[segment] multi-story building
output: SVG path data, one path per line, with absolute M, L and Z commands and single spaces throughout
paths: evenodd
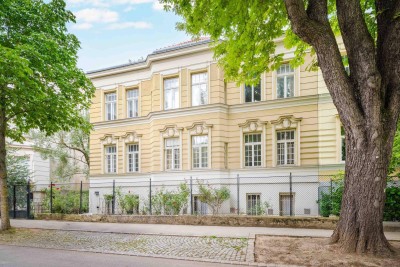
M 313 60 L 308 54 L 302 67 L 293 68 L 287 63 L 294 53 L 283 48 L 282 40 L 277 40 L 277 53 L 284 53 L 284 62 L 277 71 L 262 74 L 258 85 L 237 84 L 224 79 L 224 72 L 217 64 L 209 47 L 210 41 L 205 39 L 172 46 L 155 51 L 142 61 L 89 72 L 88 75 L 97 89 L 90 111 L 90 120 L 94 127 L 90 139 L 91 158 L 90 173 L 90 187 L 91 213 L 100 212 L 99 200 L 114 180 L 119 184 L 134 182 L 148 183 L 150 177 L 153 181 L 182 180 L 192 178 L 230 178 L 235 185 L 237 177 L 265 177 L 262 186 L 256 178 L 248 182 L 255 185 L 241 188 L 238 199 L 233 196 L 225 208 L 226 212 L 235 212 L 232 203 L 239 203 L 243 213 L 251 200 L 270 199 L 270 205 L 276 207 L 270 214 L 286 214 L 283 206 L 289 190 L 276 185 L 267 177 L 288 177 L 292 172 L 298 184 L 292 193 L 295 203 L 296 214 L 318 215 L 317 197 L 299 198 L 300 192 L 303 196 L 318 195 L 318 187 L 323 180 L 320 175 L 334 173 L 343 168 L 341 125 L 320 71 L 309 71 L 307 67 Z

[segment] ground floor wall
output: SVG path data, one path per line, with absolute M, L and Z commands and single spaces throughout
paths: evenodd
M 138 197 L 139 205 L 132 213 L 141 214 L 165 215 L 169 213 L 162 207 L 158 207 L 157 198 L 160 192 L 174 194 L 178 193 L 180 184 L 186 184 L 189 194 L 178 214 L 198 214 L 207 215 L 213 213 L 212 207 L 198 200 L 200 184 L 216 189 L 226 187 L 229 191 L 229 197 L 215 213 L 222 214 L 241 214 L 279 216 L 291 215 L 300 216 L 316 216 L 320 214 L 318 201 L 321 196 L 321 190 L 336 170 L 337 166 L 332 166 L 331 174 L 324 174 L 328 173 L 326 165 L 321 175 L 320 166 L 304 168 L 276 168 L 200 171 L 183 171 L 152 173 L 140 175 L 91 176 L 90 181 L 89 199 L 90 205 L 90 213 L 97 214 L 125 214 L 123 207 L 123 195 L 134 195 Z M 113 194 L 115 201 L 111 201 Z

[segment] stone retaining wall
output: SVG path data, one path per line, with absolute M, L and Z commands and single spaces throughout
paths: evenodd
M 321 229 L 334 229 L 337 222 L 337 218 L 302 217 L 290 217 L 256 216 L 231 215 L 227 216 L 197 216 L 183 215 L 171 216 L 153 215 L 155 216 L 147 215 L 81 215 L 59 214 L 35 214 L 35 219 L 44 220 L 63 220 L 68 221 L 91 222 L 125 223 L 150 224 L 163 224 L 186 225 L 229 226 L 258 227 L 275 227 L 298 228 Z

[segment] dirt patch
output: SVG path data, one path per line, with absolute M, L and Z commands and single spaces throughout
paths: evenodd
M 342 253 L 337 245 L 329 245 L 329 239 L 327 238 L 276 237 L 270 236 L 256 235 L 255 248 L 255 261 L 260 263 L 293 265 L 308 266 L 355 266 L 359 267 L 364 266 L 392 266 L 390 267 L 400 266 L 400 242 L 390 242 L 396 251 L 396 255 L 390 258 L 386 257 L 374 257 L 369 255 L 363 256 L 355 254 L 350 254 Z

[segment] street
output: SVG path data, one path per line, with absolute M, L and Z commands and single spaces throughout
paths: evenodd
M 205 267 L 231 266 L 229 265 L 201 262 L 177 260 L 151 257 L 142 257 L 121 255 L 96 253 L 90 252 L 79 252 L 53 249 L 49 249 L 26 247 L 4 245 L 0 245 L 0 267 L 32 267 L 36 266 L 45 267 L 50 267 L 93 266 L 100 267 L 119 266 L 117 267 L 129 266 L 142 267 L 140 266 L 153 267 L 169 266 L 184 267 L 188 266 Z

